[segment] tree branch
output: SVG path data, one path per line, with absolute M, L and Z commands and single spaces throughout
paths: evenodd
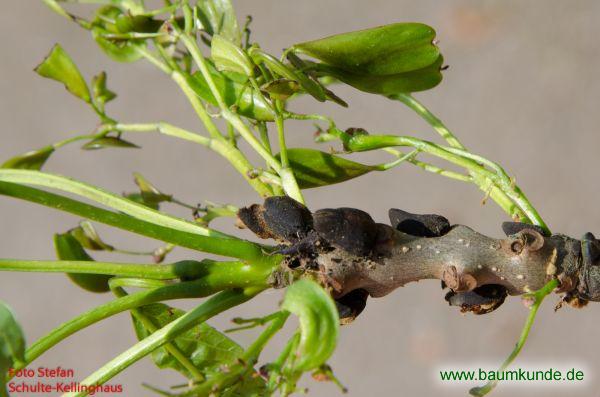
M 282 243 L 278 251 L 286 256 L 280 274 L 272 280 L 275 286 L 286 286 L 288 272 L 312 272 L 331 288 L 333 297 L 343 306 L 348 306 L 355 317 L 364 307 L 367 296 L 381 297 L 408 283 L 425 279 L 439 279 L 452 291 L 445 297 L 451 304 L 479 314 L 486 313 L 498 307 L 507 295 L 521 295 L 537 291 L 555 278 L 558 283 L 557 293 L 566 293 L 565 300 L 576 305 L 590 301 L 600 301 L 600 242 L 589 233 L 579 240 L 563 235 L 545 235 L 542 228 L 533 225 L 515 222 L 505 222 L 503 228 L 508 237 L 499 239 L 483 235 L 464 225 L 451 225 L 444 217 L 437 215 L 419 215 L 393 209 L 389 213 L 393 226 L 377 223 L 365 212 L 350 208 L 324 209 L 311 213 L 307 208 L 287 197 L 271 197 L 262 205 L 254 205 L 241 209 L 238 215 L 241 222 L 260 237 L 276 239 Z

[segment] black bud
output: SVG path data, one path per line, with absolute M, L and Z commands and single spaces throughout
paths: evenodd
M 357 289 L 348 293 L 342 297 L 335 300 L 339 315 L 341 324 L 349 324 L 365 309 L 367 301 L 369 295 L 367 291 L 363 289 Z
M 550 237 L 546 231 L 540 227 L 536 225 L 519 222 L 502 222 L 502 229 L 506 236 L 510 236 L 516 234 L 525 229 L 532 229 L 536 231 L 543 236 Z
M 600 242 L 596 239 L 592 233 L 587 233 L 582 237 L 581 244 L 581 254 L 582 260 L 581 267 L 579 274 L 578 297 L 590 301 L 600 301 Z
M 450 229 L 449 221 L 444 216 L 433 214 L 414 214 L 398 209 L 390 209 L 388 214 L 392 225 L 396 230 L 415 236 L 424 237 L 438 237 L 447 233 Z
M 264 206 L 257 204 L 250 205 L 252 206 L 242 208 L 238 211 L 237 215 L 239 220 L 249 229 L 254 233 L 261 238 L 265 239 L 272 238 L 271 234 L 264 222 L 263 214 L 264 210 Z
M 295 242 L 307 236 L 308 232 L 312 229 L 312 216 L 309 210 L 302 204 L 286 196 L 267 197 L 263 205 L 259 205 L 255 204 L 249 207 L 243 208 L 238 212 L 238 217 L 244 224 L 247 227 L 261 238 L 271 238 L 281 240 L 288 242 Z
M 314 226 L 317 233 L 331 245 L 342 249 L 352 254 L 359 256 L 365 256 L 370 254 L 374 247 L 378 236 L 378 227 L 369 214 L 361 210 L 350 208 L 339 208 L 337 209 L 324 209 L 316 211 L 313 215 L 314 221 Z
M 313 226 L 313 222 L 311 212 L 302 204 L 286 196 L 276 196 L 267 198 L 264 203 L 264 221 L 269 228 L 272 234 L 281 239 L 293 242 L 305 237 Z

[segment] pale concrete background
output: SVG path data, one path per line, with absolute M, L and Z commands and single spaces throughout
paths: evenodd
M 597 179 L 599 135 L 600 52 L 598 47 L 600 3 L 593 0 L 534 0 L 444 1 L 426 0 L 316 1 L 236 1 L 240 18 L 250 13 L 254 16 L 253 37 L 274 54 L 292 43 L 331 34 L 398 21 L 422 21 L 436 27 L 449 69 L 442 84 L 432 91 L 418 95 L 475 151 L 506 166 L 554 230 L 578 236 L 587 231 L 600 232 Z M 128 65 L 109 62 L 86 33 L 47 10 L 40 2 L 24 1 L 5 7 L 0 16 L 0 116 L 2 140 L 0 159 L 89 130 L 97 123 L 92 113 L 55 83 L 35 76 L 31 71 L 56 41 L 61 43 L 88 77 L 101 70 L 109 71 L 109 84 L 120 96 L 109 108 L 113 116 L 125 122 L 166 120 L 193 129 L 200 128 L 190 108 L 170 81 L 144 62 Z M 365 313 L 352 325 L 342 329 L 339 347 L 330 363 L 350 390 L 349 396 L 465 396 L 467 386 L 440 387 L 436 382 L 436 367 L 445 363 L 460 369 L 484 362 L 499 363 L 509 353 L 519 333 L 527 311 L 513 298 L 494 314 L 480 317 L 462 316 L 445 304 L 437 281 L 408 285 L 383 299 L 371 300 Z M 132 190 L 131 171 L 140 171 L 160 187 L 187 201 L 209 200 L 243 205 L 257 201 L 257 197 L 218 156 L 192 145 L 163 137 L 139 136 L 131 138 L 145 147 L 143 151 L 111 150 L 83 153 L 73 146 L 53 156 L 46 169 L 78 178 L 118 192 Z M 343 184 L 305 193 L 311 207 L 352 206 L 369 211 L 378 221 L 386 221 L 387 208 L 398 207 L 411 211 L 437 212 L 489 234 L 500 236 L 500 222 L 507 218 L 493 203 L 481 206 L 482 193 L 474 187 L 404 166 L 390 172 L 371 175 Z M 516 364 L 545 369 L 552 363 L 575 363 L 589 379 L 585 386 L 541 389 L 499 387 L 494 396 L 599 396 L 600 343 L 597 338 L 600 309 L 595 303 L 583 310 L 564 309 L 554 314 L 555 296 L 542 309 L 530 340 Z M 13 306 L 31 342 L 76 314 L 108 300 L 109 296 L 88 294 L 71 285 L 63 275 L 3 274 L 0 283 L 0 298 Z M 77 220 L 71 216 L 1 197 L 2 229 L 0 243 L 1 257 L 53 258 L 52 233 L 70 228 Z M 341 87 L 334 90 L 351 104 L 348 110 L 303 99 L 296 106 L 297 111 L 321 110 L 333 116 L 341 127 L 361 126 L 373 131 L 437 138 L 423 122 L 399 104 Z M 121 315 L 79 333 L 38 360 L 34 366 L 74 368 L 79 380 L 135 342 L 127 315 Z M 175 373 L 157 371 L 146 359 L 112 381 L 124 384 L 126 397 L 152 395 L 138 385 L 145 380 L 163 388 L 181 381 Z M 247 316 L 267 313 L 275 309 L 280 293 L 270 292 L 235 312 Z M 107 240 L 131 248 L 148 247 L 148 241 L 100 227 Z M 290 146 L 310 145 L 313 130 L 309 125 L 290 123 Z M 333 385 L 305 380 L 313 396 L 333 396 L 339 394 Z M 227 326 L 230 313 L 211 322 L 221 328 Z M 266 356 L 272 356 L 284 343 L 279 337 Z M 254 333 L 235 335 L 240 342 L 249 343 Z M 190 255 L 182 250 L 173 259 Z M 227 221 L 218 225 L 231 231 Z

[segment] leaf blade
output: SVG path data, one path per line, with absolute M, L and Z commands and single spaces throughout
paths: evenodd
M 219 72 L 211 66 L 209 69 L 217 88 L 222 94 L 226 105 L 230 107 L 236 106 L 238 114 L 260 121 L 274 121 L 275 116 L 271 108 L 252 87 L 247 84 L 242 84 L 230 78 L 224 73 Z M 200 72 L 197 72 L 192 75 L 187 75 L 186 78 L 195 93 L 201 98 L 212 105 L 219 106 L 208 85 L 208 84 Z
M 196 5 L 198 12 L 198 17 L 207 33 L 211 35 L 217 34 L 222 36 L 231 41 L 236 45 L 240 46 L 242 42 L 242 35 L 239 28 L 234 8 L 230 0 L 199 0 Z
M 331 154 L 313 149 L 301 148 L 288 149 L 288 160 L 293 170 L 300 188 L 306 189 L 330 185 L 343 182 L 363 175 L 372 171 L 378 170 L 376 166 L 365 165 Z
M 80 243 L 71 233 L 54 234 L 54 244 L 57 258 L 61 260 L 70 260 L 95 261 L 87 253 Z M 67 276 L 77 285 L 87 291 L 97 293 L 104 293 L 110 291 L 108 281 L 113 276 L 107 275 L 91 274 L 67 273 Z
M 52 49 L 47 57 L 33 70 L 41 76 L 63 83 L 66 89 L 72 94 L 90 104 L 91 99 L 89 89 L 79 70 L 71 58 L 58 43 Z
M 40 170 L 55 150 L 53 146 L 49 145 L 40 149 L 28 152 L 18 156 L 16 156 L 4 162 L 0 167 L 1 168 L 23 169 L 34 170 Z
M 239 47 L 229 40 L 218 34 L 215 34 L 212 39 L 211 44 L 211 57 L 213 60 L 216 68 L 220 71 L 229 71 L 241 74 L 250 77 L 254 75 L 254 65 L 246 53 Z
M 234 362 L 243 354 L 243 348 L 229 338 L 206 323 L 200 323 L 195 327 L 178 336 L 172 342 L 199 371 L 205 372 L 215 370 L 221 363 Z M 139 313 L 148 318 L 156 328 L 162 328 L 186 313 L 181 310 L 161 303 L 157 303 L 138 308 Z M 155 364 L 161 369 L 170 368 L 182 373 L 188 378 L 192 378 L 190 372 L 163 347 L 152 352 L 152 358 Z M 154 332 L 144 325 L 142 321 L 133 314 L 134 328 L 139 341 L 147 337 Z
M 11 309 L 4 302 L 0 301 L 0 396 L 8 396 L 8 392 L 6 389 L 6 375 L 9 369 L 17 366 L 16 364 L 25 362 L 25 346 L 26 346 L 24 334 Z

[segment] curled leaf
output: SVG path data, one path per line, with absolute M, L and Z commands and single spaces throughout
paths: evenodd
M 115 21 L 115 25 L 118 31 L 121 33 L 137 32 L 144 33 L 153 33 L 157 31 L 162 24 L 162 22 L 145 15 L 132 15 L 129 13 L 121 13 L 116 17 Z
M 93 226 L 89 221 L 82 221 L 79 226 L 69 231 L 70 234 L 77 239 L 77 240 L 84 248 L 92 250 L 98 250 L 113 251 L 114 247 L 106 243 L 102 240 Z
M 54 235 L 54 244 L 56 252 L 58 258 L 62 260 L 93 261 L 78 240 L 72 234 L 68 233 Z M 76 284 L 87 291 L 99 293 L 107 292 L 110 290 L 108 282 L 111 277 L 110 275 L 87 274 L 71 273 L 67 273 L 67 276 Z
M 172 196 L 167 194 L 163 193 L 139 173 L 134 173 L 134 180 L 136 184 L 140 189 L 140 193 L 144 202 L 158 205 L 162 202 L 168 202 L 172 200 Z
M 300 188 L 305 189 L 335 184 L 349 180 L 379 169 L 377 166 L 365 165 L 335 155 L 312 149 L 300 148 L 288 149 L 288 160 L 296 178 Z
M 105 72 L 103 71 L 93 78 L 92 83 L 93 92 L 95 100 L 99 103 L 103 105 L 116 98 L 116 94 L 107 88 L 106 82 L 107 76 Z
M 291 96 L 301 91 L 301 87 L 299 83 L 293 80 L 282 78 L 280 79 L 274 80 L 266 84 L 261 88 L 268 93 L 271 98 L 285 101 L 287 99 Z
M 55 151 L 54 147 L 50 145 L 37 150 L 31 151 L 18 156 L 13 157 L 2 164 L 1 168 L 25 169 L 34 170 L 40 170 L 51 155 Z
M 294 363 L 294 369 L 298 371 L 308 371 L 319 367 L 324 364 L 334 351 L 337 341 L 339 329 L 339 316 L 334 302 L 327 292 L 316 282 L 306 279 L 301 279 L 292 284 L 287 290 L 281 308 L 295 314 L 299 318 L 301 335 L 297 351 L 297 359 Z
M 107 148 L 111 147 L 122 148 L 140 148 L 135 144 L 117 137 L 112 137 L 106 136 L 100 138 L 94 139 L 88 142 L 82 146 L 82 149 L 87 150 L 95 150 Z
M 344 107 L 348 107 L 348 104 L 334 93 L 325 87 L 323 83 L 319 80 L 315 71 L 310 70 L 309 65 L 292 52 L 287 52 L 287 58 L 296 69 L 296 74 L 300 76 L 301 80 L 301 84 L 309 94 L 319 100 L 321 93 L 325 95 L 325 98 L 330 100 Z
M 322 65 L 316 66 L 322 75 L 333 77 L 361 91 L 388 96 L 400 93 L 406 93 L 422 91 L 430 89 L 436 86 L 441 82 L 443 77 L 442 72 L 443 57 L 440 55 L 437 61 L 431 65 L 424 68 L 404 73 L 388 75 L 364 75 L 347 72 L 342 70 Z
M 293 51 L 308 55 L 320 61 L 320 63 L 308 63 L 312 71 L 322 77 L 332 77 L 363 91 L 388 96 L 400 93 L 423 91 L 434 87 L 442 81 L 441 69 L 443 58 L 434 42 L 435 32 L 431 27 L 418 23 L 397 23 L 376 28 L 341 34 L 309 42 L 297 44 L 292 47 Z
M 90 93 L 87 85 L 85 81 L 77 67 L 70 57 L 59 44 L 56 44 L 44 61 L 35 68 L 35 71 L 41 76 L 63 83 L 68 91 L 86 102 L 90 103 Z
M 195 220 L 197 223 L 208 226 L 212 220 L 222 217 L 236 217 L 239 210 L 240 209 L 232 205 L 224 204 L 226 205 L 219 205 L 210 203 L 203 209 L 199 209 L 199 212 L 204 212 L 204 216 L 198 216 Z
M 127 193 L 123 195 L 126 198 L 130 200 L 146 206 L 153 209 L 158 210 L 159 208 L 159 203 L 158 203 L 154 201 L 146 201 L 146 200 L 141 193 L 140 193 L 134 192 L 136 193 Z
M 250 55 L 257 64 L 262 63 L 275 75 L 290 80 L 297 81 L 305 91 L 319 101 L 324 102 L 327 98 L 326 92 L 323 86 L 318 81 L 307 76 L 304 71 L 294 68 L 293 65 L 290 66 L 283 63 L 271 55 L 264 52 L 259 47 L 253 47 L 249 51 Z
M 147 45 L 144 40 L 136 39 L 109 39 L 105 37 L 106 34 L 115 33 L 121 33 L 115 22 L 121 16 L 125 14 L 116 6 L 103 6 L 96 11 L 96 16 L 93 22 L 93 26 L 91 30 L 93 38 L 103 51 L 111 58 L 119 62 L 134 62 L 143 56 L 139 49 L 143 48 Z
M 254 75 L 254 65 L 252 61 L 248 56 L 243 49 L 239 47 L 227 39 L 217 34 L 215 34 L 212 39 L 211 44 L 211 56 L 217 70 L 222 71 L 229 71 L 238 73 L 250 77 Z
M 397 23 L 369 29 L 345 33 L 294 45 L 293 49 L 298 52 L 302 52 L 327 64 L 348 72 L 370 75 L 388 75 L 408 72 L 426 67 L 435 62 L 439 56 L 439 50 L 433 43 L 435 36 L 435 30 L 427 25 L 419 23 Z

